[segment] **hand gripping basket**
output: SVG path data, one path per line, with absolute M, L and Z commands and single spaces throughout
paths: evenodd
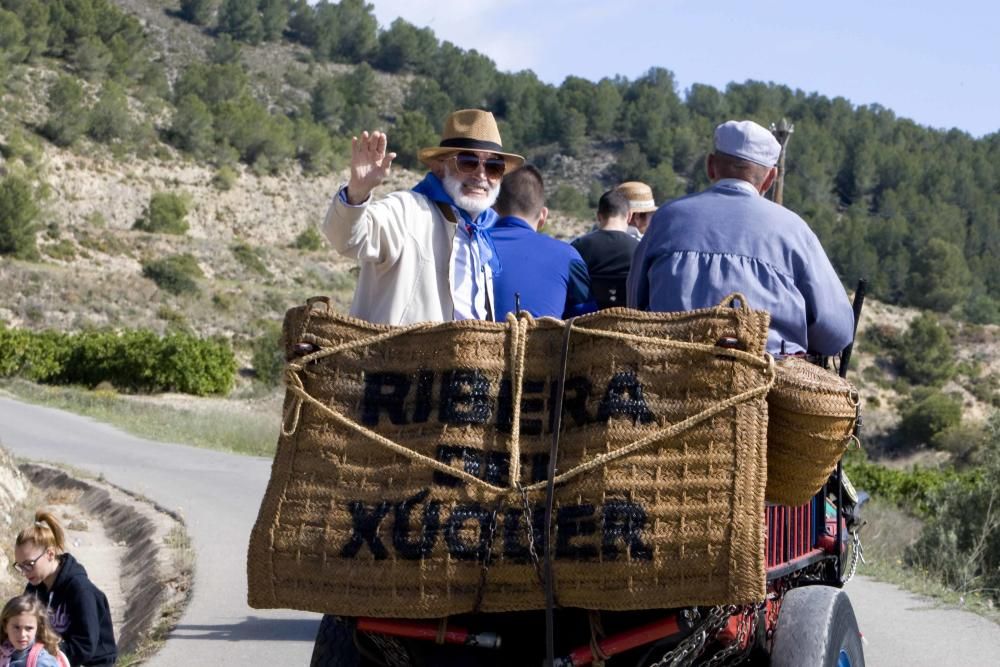
M 775 383 L 767 397 L 769 411 L 766 501 L 795 507 L 806 503 L 819 491 L 854 438 L 854 429 L 858 413 L 859 397 L 857 390 L 846 380 L 831 372 L 799 358 L 792 357 L 777 361 Z
M 255 608 L 293 608 L 341 615 L 430 618 L 474 611 L 509 611 L 545 608 L 540 580 L 545 489 L 558 386 L 564 386 L 551 539 L 555 595 L 560 606 L 615 610 L 751 603 L 764 598 L 763 521 L 767 392 L 774 380 L 773 360 L 765 354 L 768 314 L 728 305 L 684 313 L 643 313 L 617 308 L 568 321 L 511 317 L 506 323 L 468 321 L 389 328 L 334 314 L 321 299 L 287 313 L 283 330 L 288 353 L 305 342 L 316 351 L 288 362 L 284 422 L 269 482 L 251 538 L 248 559 L 249 603 Z M 739 350 L 718 347 L 719 339 L 736 339 Z

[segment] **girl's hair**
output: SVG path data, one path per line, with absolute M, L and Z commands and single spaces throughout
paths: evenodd
M 30 542 L 46 549 L 52 547 L 57 555 L 65 552 L 65 531 L 51 513 L 40 510 L 36 512 L 34 523 L 24 529 L 16 536 L 15 547 Z
M 10 599 L 0 613 L 0 623 L 6 640 L 7 625 L 10 619 L 25 613 L 31 614 L 36 618 L 37 624 L 35 642 L 43 644 L 46 650 L 53 656 L 57 656 L 59 637 L 50 627 L 46 608 L 34 594 L 24 594 Z

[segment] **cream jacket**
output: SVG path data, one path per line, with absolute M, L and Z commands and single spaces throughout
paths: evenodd
M 447 321 L 453 319 L 454 309 L 449 278 L 449 266 L 456 226 L 445 219 L 435 204 L 424 196 L 410 191 L 398 191 L 374 202 L 371 196 L 362 206 L 352 207 L 343 202 L 339 194 L 335 195 L 322 225 L 323 232 L 338 253 L 358 259 L 360 266 L 360 275 L 351 308 L 351 315 L 376 323 L 399 325 L 425 321 Z

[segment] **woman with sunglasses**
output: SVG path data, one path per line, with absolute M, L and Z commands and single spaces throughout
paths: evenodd
M 62 637 L 60 649 L 65 653 L 73 667 L 100 667 L 113 665 L 118 658 L 109 605 L 106 596 L 90 580 L 84 568 L 65 548 L 65 532 L 54 516 L 47 512 L 38 511 L 32 524 L 23 529 L 16 537 L 13 568 L 27 579 L 26 593 L 34 594 L 46 606 L 51 627 Z

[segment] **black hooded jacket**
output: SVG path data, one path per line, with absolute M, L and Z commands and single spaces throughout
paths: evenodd
M 37 586 L 28 584 L 25 592 L 34 594 L 48 607 L 50 624 L 62 638 L 60 649 L 65 653 L 73 667 L 110 664 L 116 660 L 117 650 L 109 605 L 106 596 L 90 581 L 84 568 L 70 553 L 60 555 L 60 565 L 50 591 L 43 582 Z

